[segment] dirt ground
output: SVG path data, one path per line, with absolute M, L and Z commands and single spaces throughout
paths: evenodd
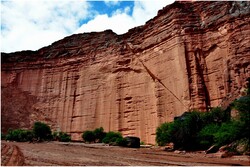
M 161 148 L 141 148 L 137 149 L 103 145 L 104 144 L 67 143 L 55 142 L 33 143 L 22 143 L 1 141 L 1 165 L 13 165 L 20 166 L 24 165 L 39 166 L 45 166 L 49 165 L 56 166 L 86 166 L 136 166 L 166 166 L 170 165 L 173 166 L 186 165 L 191 166 L 195 165 L 204 166 L 208 165 L 211 166 L 216 166 L 225 165 L 223 166 L 239 165 L 250 166 L 249 156 L 236 156 L 228 158 L 219 158 L 212 154 L 207 154 L 200 152 L 196 152 L 181 154 L 163 151 Z

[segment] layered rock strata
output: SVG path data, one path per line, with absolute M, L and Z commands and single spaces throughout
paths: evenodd
M 73 140 L 81 140 L 82 131 L 94 129 L 101 126 L 107 131 L 120 131 L 124 136 L 131 135 L 140 137 L 142 142 L 154 144 L 156 128 L 163 122 L 170 121 L 184 112 L 193 109 L 198 109 L 205 112 L 211 107 L 224 105 L 238 97 L 245 84 L 246 80 L 250 77 L 250 2 L 175 2 L 159 11 L 156 17 L 148 21 L 145 25 L 131 29 L 126 34 L 118 35 L 109 30 L 103 32 L 78 34 L 67 37 L 37 51 L 25 51 L 6 54 L 2 52 L 1 87 L 2 130 L 5 131 L 9 128 L 29 128 L 36 121 L 44 121 L 50 124 L 54 130 L 60 130 L 71 134 Z

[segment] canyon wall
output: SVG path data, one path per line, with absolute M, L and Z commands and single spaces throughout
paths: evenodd
M 223 106 L 238 97 L 244 88 L 246 81 L 250 76 L 250 2 L 175 2 L 159 11 L 156 17 L 148 21 L 145 25 L 131 29 L 126 34 L 117 35 L 110 30 L 105 31 L 72 35 L 36 51 L 25 51 L 6 54 L 2 52 L 1 73 L 1 103 L 2 131 L 6 132 L 10 128 L 30 128 L 35 121 L 45 121 L 55 130 L 59 130 L 69 133 L 74 140 L 81 140 L 82 131 L 94 129 L 101 126 L 107 131 L 120 131 L 124 136 L 131 135 L 140 137 L 142 142 L 154 144 L 156 128 L 162 123 L 168 121 L 173 121 L 174 117 L 192 109 L 198 109 L 202 111 L 208 111 L 210 107 Z

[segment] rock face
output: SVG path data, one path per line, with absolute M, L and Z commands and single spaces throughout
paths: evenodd
M 119 131 L 125 136 L 129 135 L 140 137 L 142 142 L 154 144 L 156 128 L 163 122 L 172 121 L 175 117 L 191 109 L 199 109 L 206 112 L 211 107 L 227 104 L 238 96 L 246 81 L 250 76 L 250 2 L 175 2 L 159 11 L 156 17 L 148 21 L 145 25 L 129 30 L 126 34 L 118 35 L 109 30 L 103 32 L 78 34 L 67 37 L 37 51 L 25 51 L 7 54 L 2 53 L 1 72 L 2 102 L 2 130 L 5 131 L 9 128 L 29 128 L 36 121 L 43 121 L 49 123 L 54 130 L 60 130 L 71 134 L 73 140 L 81 140 L 81 135 L 84 130 L 91 130 L 101 126 L 107 131 Z

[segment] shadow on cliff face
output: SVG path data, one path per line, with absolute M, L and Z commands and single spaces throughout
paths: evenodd
M 11 86 L 3 87 L 2 85 L 1 90 L 1 132 L 6 133 L 10 128 L 14 129 L 19 128 L 31 128 L 31 127 L 33 123 L 31 118 L 36 116 L 31 114 L 32 113 L 36 113 L 32 110 L 34 110 L 32 106 L 37 102 L 36 97 L 32 96 L 28 92 L 24 92 L 19 89 L 14 87 L 15 86 Z

